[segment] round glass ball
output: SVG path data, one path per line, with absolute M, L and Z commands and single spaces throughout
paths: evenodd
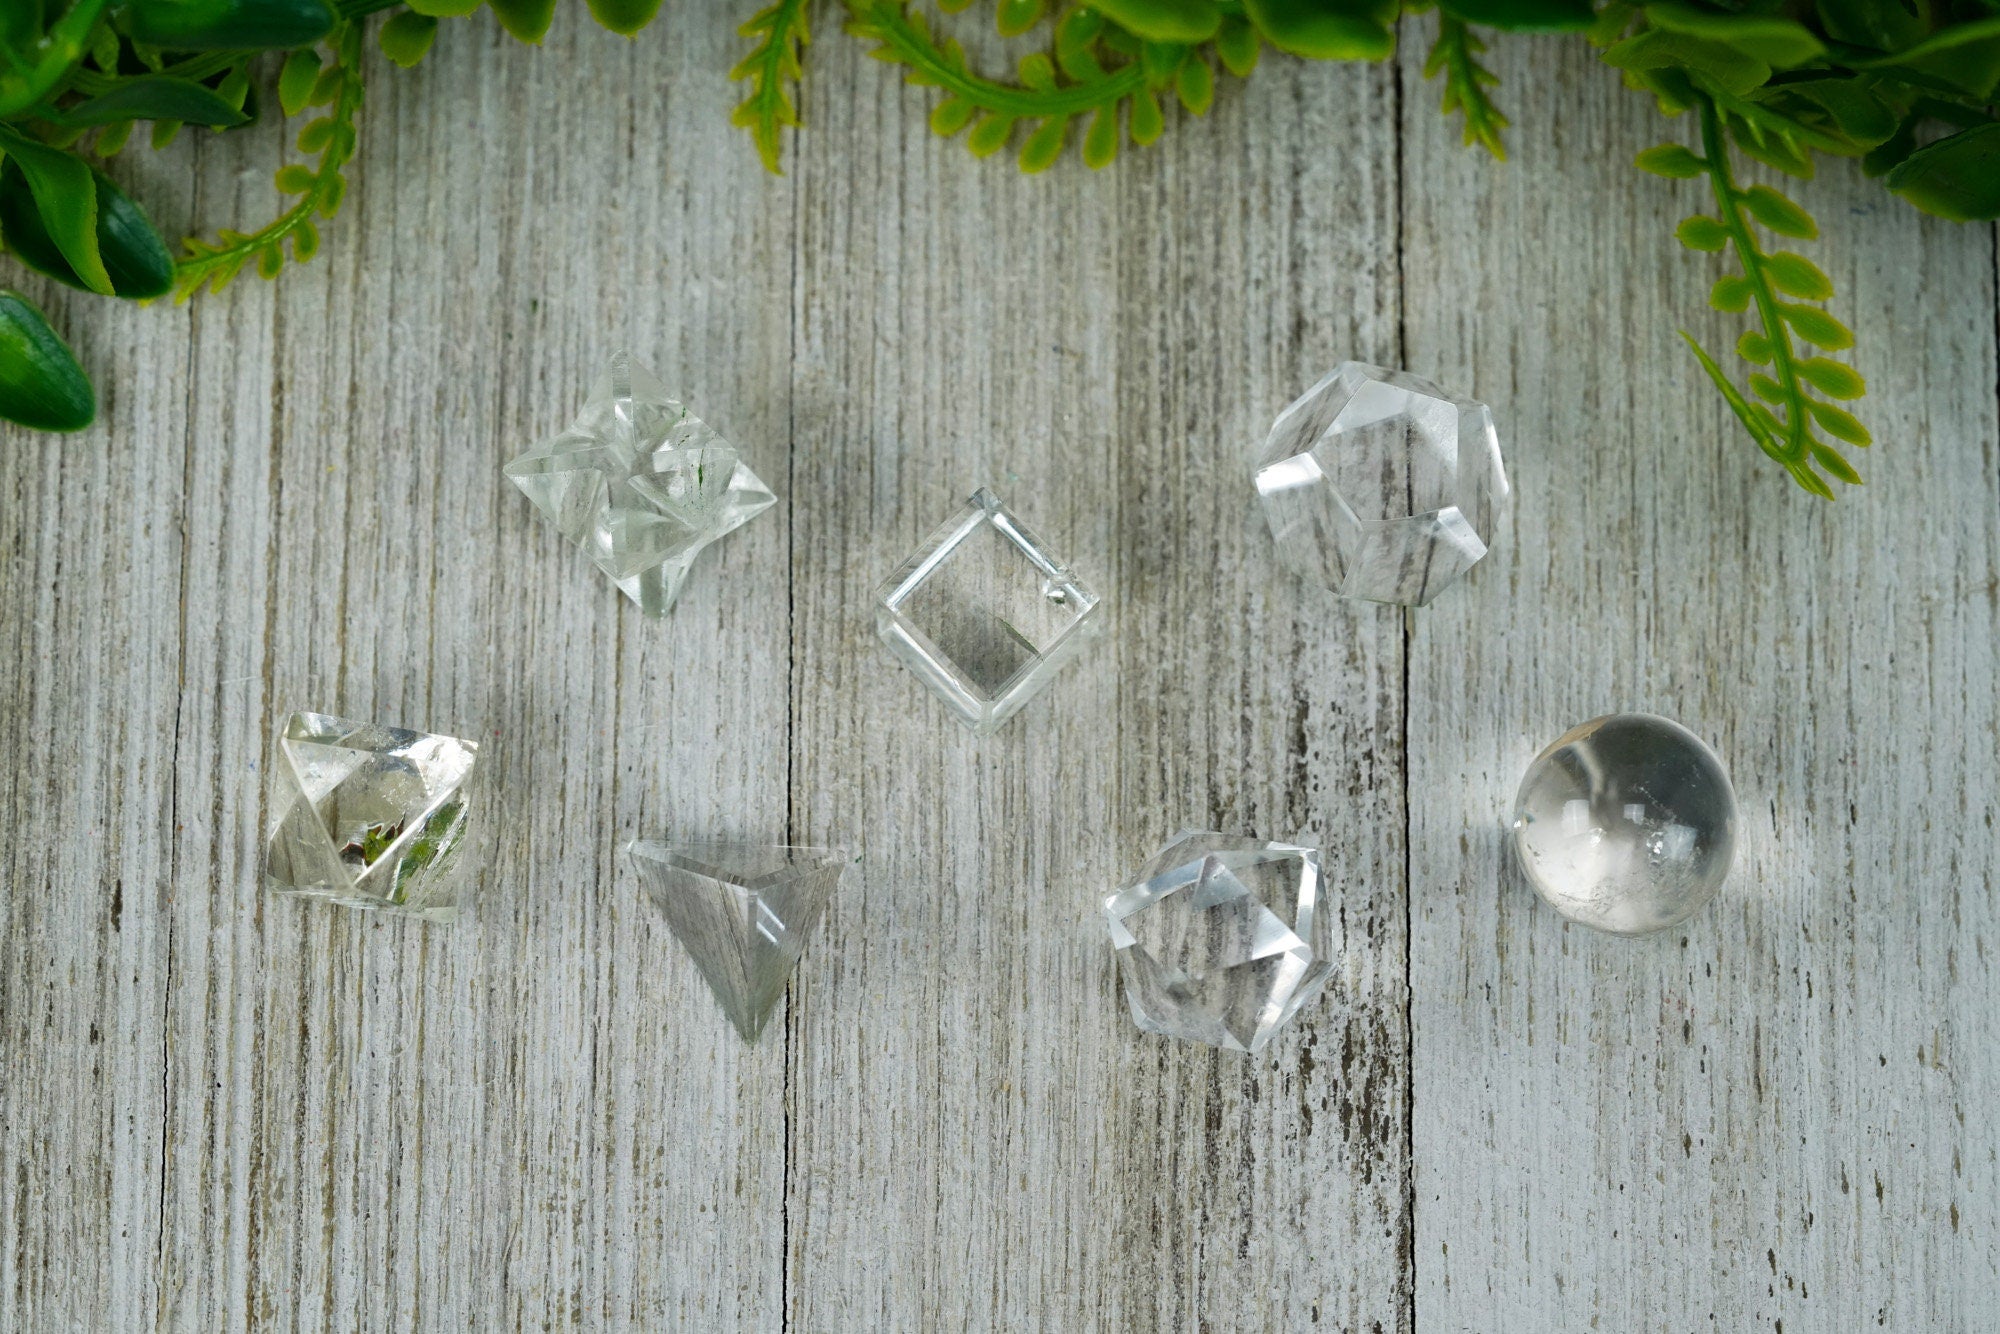
M 1691 732 L 1668 718 L 1629 712 L 1598 718 L 1576 727 L 1549 745 L 1529 766 L 1516 797 L 1511 830 L 1519 861 L 1536 892 L 1566 918 L 1605 932 L 1633 937 L 1669 928 L 1689 918 L 1713 898 L 1728 873 L 1735 850 L 1737 811 L 1733 788 L 1717 755 Z

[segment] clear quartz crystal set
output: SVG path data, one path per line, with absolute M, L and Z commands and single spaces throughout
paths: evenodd
M 1301 577 L 1348 598 L 1421 607 L 1468 572 L 1490 548 L 1509 492 L 1490 410 L 1407 373 L 1344 362 L 1280 414 L 1254 460 L 1253 484 L 1282 562 Z M 1323 989 L 1332 972 L 1320 853 L 1308 846 L 1194 830 L 1180 834 L 1102 903 L 1132 1018 L 1143 1030 L 1255 1053 Z M 1636 935 L 1682 922 L 1715 895 L 1733 857 L 1735 802 L 1719 760 L 1685 728 L 1650 715 L 1620 715 L 1587 723 L 1555 741 L 1530 767 L 1516 801 L 1512 835 L 1531 885 L 1564 916 L 1608 932 Z M 279 732 L 273 769 L 279 792 L 265 859 L 270 890 L 446 922 L 456 914 L 480 831 L 475 742 L 300 712 Z M 569 428 L 506 465 L 506 477 L 648 617 L 666 615 L 702 550 L 771 507 L 776 499 L 734 448 L 620 351 Z M 986 488 L 980 488 L 883 582 L 873 602 L 877 633 L 889 651 L 972 732 L 990 735 L 1042 692 L 1099 634 L 1102 597 Z M 628 842 L 625 856 L 738 1032 L 749 1041 L 762 1030 L 851 859 L 842 850 L 690 839 Z

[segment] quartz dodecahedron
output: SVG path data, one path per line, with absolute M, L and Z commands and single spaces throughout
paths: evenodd
M 471 806 L 467 787 L 479 748 L 473 741 L 296 712 L 278 734 L 272 769 L 274 820 L 266 851 L 265 883 L 272 891 L 446 921 L 455 916 L 466 863 L 464 852 Z
M 1255 1053 L 1324 986 L 1330 974 L 1327 922 L 1318 907 L 1323 882 L 1317 849 L 1202 831 L 1181 833 L 1129 882 L 1105 899 L 1105 910 L 1131 1014 L 1141 1030 Z
M 1587 722 L 1558 738 L 1532 762 L 1521 784 L 1514 807 L 1513 838 L 1522 868 L 1539 895 L 1568 919 L 1617 935 L 1640 935 L 1677 925 L 1701 909 L 1717 893 L 1733 861 L 1737 812 L 1732 786 L 1719 759 L 1697 736 L 1675 722 L 1649 714 L 1619 714 Z
M 1484 556 L 1492 540 L 1508 488 L 1490 410 L 1482 403 L 1452 397 L 1432 382 L 1404 372 L 1346 361 L 1280 414 L 1256 460 L 1255 484 L 1281 559 L 1300 576 L 1350 598 L 1409 605 L 1424 605 Z
M 659 381 L 620 350 L 600 378 L 574 424 L 506 465 L 505 474 L 648 615 L 661 616 L 672 606 L 699 551 L 774 504 L 776 498 L 740 458 L 736 450 L 664 389 Z
M 784 990 L 807 940 L 822 915 L 849 861 L 839 849 L 720 842 L 672 843 L 639 840 L 628 843 L 626 853 L 673 932 L 685 948 L 733 1025 L 746 1040 L 755 1040 Z
M 889 649 L 969 727 L 981 734 L 993 732 L 1040 692 L 1097 632 L 1100 599 L 988 490 L 980 487 L 951 520 L 937 529 L 881 586 L 876 599 L 877 632 Z

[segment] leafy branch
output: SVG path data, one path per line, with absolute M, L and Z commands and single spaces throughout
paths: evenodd
M 1814 262 L 1792 251 L 1767 252 L 1760 244 L 1752 222 L 1779 236 L 1810 240 L 1818 235 L 1814 219 L 1794 202 L 1767 186 L 1739 187 L 1734 178 L 1722 114 L 1712 100 L 1699 102 L 1703 153 L 1699 156 L 1678 145 L 1662 145 L 1639 155 L 1638 167 L 1671 178 L 1707 177 L 1716 205 L 1716 216 L 1698 214 L 1682 220 L 1674 235 L 1686 247 L 1701 252 L 1731 251 L 1740 271 L 1717 280 L 1710 301 L 1720 311 L 1739 314 L 1755 308 L 1757 326 L 1740 335 L 1736 353 L 1754 368 L 1747 380 L 1753 402 L 1691 334 L 1682 332 L 1704 370 L 1757 445 L 1812 493 L 1832 500 L 1833 491 L 1820 471 L 1843 483 L 1860 484 L 1861 477 L 1825 435 L 1860 448 L 1872 442 L 1866 426 L 1834 401 L 1859 398 L 1866 387 L 1853 368 L 1821 356 L 1802 355 L 1794 341 L 1829 352 L 1851 348 L 1854 335 L 1819 304 L 1833 295 L 1832 283 Z
M 789 90 L 803 77 L 802 51 L 810 42 L 807 15 L 808 0 L 779 0 L 754 16 L 737 30 L 740 36 L 759 38 L 755 47 L 729 72 L 732 81 L 749 80 L 751 95 L 732 112 L 731 123 L 749 130 L 765 167 L 774 174 L 779 173 L 782 129 L 802 124 Z
M 1486 89 L 1498 85 L 1498 77 L 1476 59 L 1487 46 L 1464 22 L 1446 13 L 1441 17 L 1438 35 L 1424 63 L 1422 74 L 1428 80 L 1443 73 L 1445 80 L 1440 110 L 1447 116 L 1457 111 L 1462 114 L 1464 144 L 1482 146 L 1496 159 L 1504 160 L 1506 156 L 1502 132 L 1510 123 L 1489 98 Z
M 299 201 L 254 233 L 223 229 L 215 242 L 191 236 L 184 243 L 186 253 L 174 268 L 177 297 L 183 301 L 206 285 L 212 292 L 225 288 L 254 256 L 261 277 L 273 278 L 285 263 L 284 243 L 289 237 L 292 259 L 304 263 L 317 252 L 320 237 L 314 219 L 334 216 L 344 198 L 347 180 L 341 169 L 353 158 L 357 142 L 355 123 L 363 97 L 361 27 L 351 22 L 338 25 L 330 35 L 333 63 L 324 69 L 310 48 L 292 53 L 280 76 L 280 100 L 288 116 L 311 106 L 330 106 L 329 114 L 307 123 L 297 138 L 299 151 L 318 155 L 317 165 L 289 164 L 277 171 L 276 186 L 282 193 L 299 195 Z

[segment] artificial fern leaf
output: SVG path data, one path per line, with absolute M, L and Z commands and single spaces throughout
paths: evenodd
M 1440 109 L 1448 116 L 1457 111 L 1463 118 L 1464 144 L 1483 146 L 1496 160 L 1506 158 L 1502 132 L 1509 122 L 1488 97 L 1486 89 L 1497 84 L 1499 79 L 1475 58 L 1486 49 L 1484 42 L 1461 21 L 1449 15 L 1441 15 L 1438 36 L 1424 62 L 1423 73 L 1426 80 L 1442 74 L 1445 80 Z
M 1680 243 L 1690 249 L 1705 252 L 1719 252 L 1729 244 L 1730 236 L 1727 228 L 1717 219 L 1704 215 L 1695 215 L 1685 219 L 1676 227 L 1674 235 Z
M 1101 169 L 1115 159 L 1119 145 L 1119 133 L 1118 112 L 1115 106 L 1100 107 L 1095 113 L 1083 143 L 1083 155 L 1086 165 L 1093 169 Z
M 779 0 L 740 26 L 738 35 L 759 39 L 751 52 L 730 71 L 731 80 L 750 80 L 752 93 L 732 114 L 732 124 L 749 129 L 765 167 L 774 174 L 780 173 L 781 138 L 783 129 L 801 124 L 790 90 L 803 75 L 802 50 L 810 41 L 806 13 L 808 0 Z
M 1769 187 L 1757 184 L 1744 192 L 1741 201 L 1747 212 L 1766 228 L 1777 234 L 1798 239 L 1815 239 L 1818 234 L 1816 223 L 1804 209 Z
M 996 24 L 1001 35 L 1011 37 L 1027 32 L 1043 19 L 1045 11 L 1045 0 L 1000 0 L 996 14 Z
M 1763 257 L 1764 268 L 1773 286 L 1786 295 L 1812 300 L 1826 300 L 1834 294 L 1831 281 L 1819 267 L 1804 256 L 1791 252 L 1780 252 Z
M 1666 178 L 1680 179 L 1700 176 L 1706 169 L 1705 161 L 1680 144 L 1664 144 L 1643 151 L 1634 158 L 1634 165 L 1643 171 Z
M 1780 316 L 1805 341 L 1823 350 L 1836 351 L 1852 348 L 1854 341 L 1854 335 L 1842 322 L 1820 307 L 1781 302 L 1778 306 Z

